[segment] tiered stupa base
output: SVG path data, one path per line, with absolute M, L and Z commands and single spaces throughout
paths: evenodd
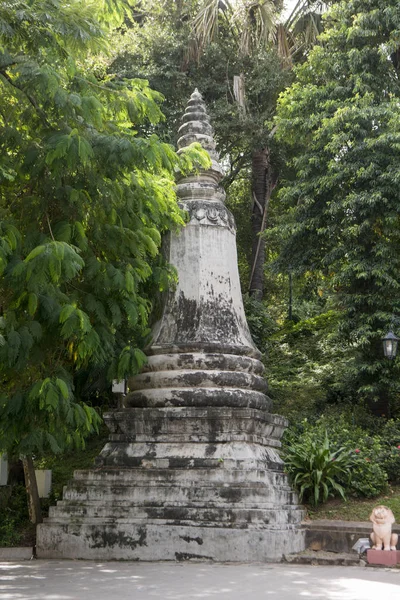
M 281 560 L 282 555 L 304 549 L 304 532 L 298 527 L 304 513 L 282 470 L 281 461 L 275 449 L 285 423 L 281 417 L 249 408 L 225 408 L 169 407 L 165 408 L 129 408 L 108 416 L 108 424 L 113 433 L 98 460 L 98 469 L 75 472 L 73 481 L 65 488 L 63 500 L 50 510 L 50 516 L 38 529 L 37 553 L 40 558 L 71 558 L 106 560 L 200 560 L 256 562 Z

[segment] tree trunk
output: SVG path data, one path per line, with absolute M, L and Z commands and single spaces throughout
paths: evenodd
M 252 225 L 253 240 L 252 247 L 252 264 L 249 288 L 249 294 L 261 300 L 263 296 L 264 288 L 265 239 L 261 234 L 265 230 L 268 207 L 270 197 L 275 185 L 272 174 L 269 149 L 266 147 L 254 152 L 252 158 L 252 192 L 253 200 L 251 221 Z
M 28 496 L 28 505 L 30 521 L 35 524 L 42 523 L 42 518 L 40 502 L 34 466 L 32 456 L 23 456 L 22 460 L 25 478 L 25 484 Z

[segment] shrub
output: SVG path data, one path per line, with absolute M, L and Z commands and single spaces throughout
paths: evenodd
M 335 482 L 340 485 L 346 495 L 371 498 L 385 492 L 387 488 L 387 475 L 383 457 L 386 450 L 380 436 L 376 434 L 370 435 L 368 431 L 351 424 L 351 420 L 344 416 L 337 416 L 333 417 L 322 417 L 314 425 L 305 420 L 291 427 L 285 434 L 283 442 L 284 448 L 284 459 L 291 452 L 297 451 L 307 453 L 311 455 L 315 454 L 315 449 L 322 446 L 327 431 L 329 431 L 329 440 L 331 453 L 342 451 L 348 454 L 349 460 L 347 470 L 343 473 L 336 473 Z M 318 477 L 318 472 L 313 473 L 314 480 Z M 290 472 L 292 468 L 288 465 L 286 470 Z M 393 459 L 397 459 L 397 454 Z M 400 450 L 396 449 L 399 454 Z
M 0 521 L 0 547 L 18 546 L 23 538 L 23 532 L 25 528 L 29 527 L 29 521 L 27 495 L 24 486 L 17 485 L 12 487 L 12 491 L 6 505 L 2 511 L 2 515 Z
M 352 465 L 349 493 L 354 496 L 359 497 L 372 498 L 381 494 L 387 490 L 388 485 L 386 473 L 378 463 L 372 462 L 366 456 L 365 458 L 359 455 Z
M 390 420 L 385 423 L 380 432 L 381 442 L 382 440 L 381 463 L 387 474 L 389 482 L 396 485 L 400 484 L 400 420 Z
M 298 442 L 291 445 L 286 448 L 284 457 L 286 470 L 291 477 L 294 485 L 299 490 L 299 499 L 307 501 L 315 506 L 327 500 L 330 495 L 340 494 L 345 499 L 344 487 L 339 483 L 339 479 L 345 480 L 350 476 L 351 458 L 349 453 L 344 447 L 333 451 L 326 431 L 322 444 L 319 440 L 313 440 L 310 436 L 306 436 Z
M 350 480 L 341 482 L 344 486 L 347 494 L 356 497 L 372 498 L 386 491 L 388 484 L 388 478 L 383 459 L 384 446 L 380 435 L 376 434 L 372 435 L 366 430 L 358 426 L 352 425 L 347 415 L 333 418 L 320 418 L 319 425 L 325 426 L 329 431 L 333 447 L 345 446 L 353 457 L 353 461 Z

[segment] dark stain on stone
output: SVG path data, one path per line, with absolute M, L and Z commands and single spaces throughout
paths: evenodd
M 209 438 L 210 442 L 212 443 L 216 441 L 217 437 L 221 430 L 221 426 L 220 425 L 215 418 L 212 418 L 212 414 L 210 414 L 210 408 L 208 411 Z M 209 456 L 208 451 L 208 447 L 206 450 L 206 455 Z
M 156 446 L 154 443 L 150 444 L 149 442 L 148 447 L 148 449 L 145 455 L 146 459 L 149 458 L 156 458 L 157 453 L 156 450 Z
M 169 460 L 169 464 L 170 468 L 188 468 L 190 465 L 190 459 L 178 458 L 170 458 Z
M 241 500 L 242 494 L 241 490 L 237 488 L 225 487 L 227 488 L 221 488 L 219 492 L 220 497 L 230 502 L 237 502 Z
M 162 519 L 172 520 L 179 523 L 183 520 L 188 518 L 188 509 L 184 507 L 159 507 L 149 506 L 145 507 L 145 511 L 148 517 L 148 518 L 155 519 L 164 518 Z
M 205 453 L 207 457 L 214 455 L 217 449 L 217 446 L 214 444 L 208 444 L 205 450 Z
M 157 344 L 170 343 L 179 343 L 183 340 L 196 342 L 221 341 L 228 344 L 242 344 L 242 331 L 248 331 L 246 325 L 242 323 L 226 297 L 222 295 L 206 301 L 198 302 L 193 299 L 186 298 L 182 290 L 176 299 L 171 298 L 170 304 L 166 307 L 165 315 L 173 315 L 173 329 L 168 324 L 168 319 L 164 320 L 157 339 Z M 180 339 L 172 339 L 178 335 Z
M 199 537 L 194 538 L 189 536 L 179 536 L 180 538 L 188 543 L 192 542 L 192 541 L 197 543 L 197 544 L 201 545 L 203 544 L 203 540 Z
M 179 552 L 175 552 L 175 558 L 177 561 L 198 560 L 213 560 L 213 558 L 209 556 L 206 556 L 189 553 Z
M 88 539 L 89 547 L 94 549 L 98 548 L 115 547 L 127 547 L 134 549 L 139 546 L 147 546 L 146 539 L 147 535 L 145 527 L 140 527 L 138 530 L 139 537 L 135 539 L 127 535 L 120 531 L 95 530 Z
M 160 420 L 154 420 L 152 426 L 152 433 L 155 437 L 156 436 L 161 433 L 162 427 L 162 421 Z
M 191 354 L 179 354 L 178 357 L 177 363 L 178 367 L 185 367 L 188 363 L 192 364 L 194 362 L 194 358 L 193 354 L 189 353 Z
M 177 331 L 181 333 L 186 332 L 192 340 L 199 328 L 201 314 L 199 304 L 194 300 L 186 298 L 183 292 L 180 292 L 177 303 L 172 313 L 176 315 Z

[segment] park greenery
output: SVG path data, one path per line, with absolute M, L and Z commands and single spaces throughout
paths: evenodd
M 380 339 L 392 327 L 400 329 L 399 138 L 400 5 L 396 0 L 299 0 L 292 14 L 284 18 L 282 0 L 147 0 L 9 0 L 0 5 L 0 451 L 23 456 L 28 482 L 32 479 L 33 462 L 78 447 L 100 427 L 102 410 L 110 404 L 110 381 L 131 376 L 141 368 L 157 295 L 175 281 L 177 275 L 159 251 L 163 233 L 184 226 L 185 217 L 177 205 L 174 188 L 175 173 L 208 165 L 206 154 L 195 146 L 179 156 L 175 151 L 179 119 L 194 88 L 198 86 L 208 106 L 223 167 L 227 203 L 236 218 L 239 266 L 248 320 L 254 338 L 264 356 L 274 410 L 287 416 L 292 424 L 284 439 L 287 468 L 305 500 L 315 504 L 333 494 L 370 498 L 400 483 L 400 362 L 384 360 Z

